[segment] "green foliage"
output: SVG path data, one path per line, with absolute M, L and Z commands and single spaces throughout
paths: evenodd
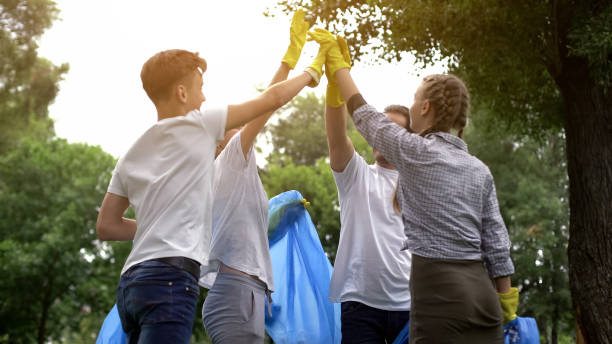
M 96 240 L 95 229 L 97 209 L 105 193 L 111 171 L 115 163 L 114 158 L 100 149 L 82 144 L 69 144 L 64 140 L 57 139 L 49 141 L 25 141 L 14 150 L 0 157 L 0 272 L 3 277 L 0 286 L 0 333 L 8 334 L 8 342 L 25 343 L 57 338 L 65 328 L 75 329 L 81 326 L 78 321 L 89 313 L 92 308 L 98 306 L 98 300 L 108 297 L 109 282 L 113 287 L 117 282 L 118 271 L 111 275 L 107 268 L 100 268 L 101 262 L 109 258 L 110 248 Z
M 325 124 L 323 115 L 325 106 L 324 98 L 317 97 L 314 93 L 310 92 L 303 96 L 298 96 L 291 101 L 286 107 L 289 113 L 288 117 L 283 117 L 279 119 L 278 123 L 270 126 L 265 130 L 271 134 L 271 142 L 273 146 L 272 154 L 277 155 L 281 154 L 291 157 L 294 163 L 311 165 L 315 163 L 317 159 L 328 154 L 327 147 L 327 141 L 325 131 Z
M 598 15 L 592 16 L 585 15 L 577 20 L 569 36 L 571 42 L 569 47 L 570 53 L 576 56 L 587 58 L 589 64 L 591 75 L 598 83 L 605 87 L 612 87 L 612 5 L 607 5 L 609 6 Z
M 493 2 L 454 0 L 450 1 L 388 0 L 328 1 L 318 0 L 280 0 L 277 7 L 287 12 L 303 6 L 331 30 L 346 37 L 355 59 L 359 59 L 362 55 L 371 52 L 388 60 L 400 59 L 403 52 L 411 53 L 424 65 L 443 60 L 448 62 L 450 70 L 464 79 L 474 99 L 473 103 L 487 108 L 494 125 L 502 125 L 516 133 L 538 136 L 550 130 L 559 131 L 563 124 L 563 108 L 557 82 L 563 67 L 563 59 L 570 56 L 566 46 L 571 45 L 576 56 L 585 56 L 591 64 L 593 73 L 604 83 L 608 83 L 612 72 L 610 54 L 611 7 L 597 1 L 503 1 Z M 572 26 L 571 43 L 566 37 Z
M 37 45 L 36 41 L 57 17 L 58 11 L 54 2 L 47 0 L 4 0 L 0 6 L 0 64 L 0 155 L 16 145 L 25 136 L 41 139 L 53 137 L 53 123 L 48 117 L 48 107 L 54 100 L 59 89 L 58 84 L 64 74 L 69 69 L 67 63 L 57 67 L 47 60 L 37 56 Z
M 281 163 L 286 156 L 295 164 L 302 165 L 313 165 L 321 158 L 328 156 L 328 152 L 324 113 L 325 109 L 325 96 L 317 97 L 312 91 L 303 96 L 298 94 L 285 108 L 289 114 L 282 118 L 275 124 L 270 125 L 265 129 L 270 135 L 270 142 L 273 147 L 270 160 L 276 159 Z M 347 134 L 352 141 L 356 151 L 370 163 L 374 162 L 373 152 L 363 137 L 357 131 L 349 118 L 347 124 Z

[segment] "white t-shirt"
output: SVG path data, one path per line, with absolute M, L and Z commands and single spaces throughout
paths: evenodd
M 121 273 L 123 273 L 133 265 L 149 259 L 174 256 L 181 256 L 193 259 L 203 264 L 207 263 L 211 233 L 212 187 L 214 154 L 216 150 L 216 143 L 224 138 L 227 113 L 227 107 L 203 111 L 195 110 L 183 116 L 168 118 L 157 122 L 140 137 L 117 163 L 108 188 L 108 192 L 128 198 L 136 214 L 137 229 L 133 242 L 133 247 L 126 261 Z
M 211 249 L 208 266 L 202 266 L 200 284 L 207 288 L 211 288 L 216 278 L 220 262 L 230 267 L 257 277 L 266 284 L 269 290 L 273 290 L 273 275 L 267 234 L 268 226 L 268 199 L 258 173 L 255 155 L 253 149 L 248 152 L 246 160 L 242 150 L 240 132 L 234 135 L 220 155 L 216 159 L 214 165 L 215 174 L 213 190 L 214 200 L 213 209 Z
M 393 311 L 410 311 L 410 303 L 409 279 L 411 264 L 411 257 L 408 251 L 401 251 L 405 236 L 401 215 L 396 212 L 393 206 L 393 197 L 398 181 L 398 171 L 384 168 L 376 164 L 368 165 L 363 158 L 355 153 L 342 173 L 333 171 L 339 195 L 341 226 L 340 238 L 330 288 L 329 301 L 334 302 L 356 301 L 378 309 Z

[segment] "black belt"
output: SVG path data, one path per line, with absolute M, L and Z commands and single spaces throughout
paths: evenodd
M 197 280 L 199 280 L 200 270 L 200 264 L 194 260 L 189 258 L 183 257 L 165 257 L 161 258 L 157 258 L 152 260 L 157 261 L 171 265 L 188 272 Z

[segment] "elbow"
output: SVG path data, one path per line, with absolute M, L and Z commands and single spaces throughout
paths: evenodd
M 96 225 L 96 233 L 99 240 L 106 241 L 110 240 L 109 237 L 108 230 L 106 225 L 103 221 L 99 215 Z
M 283 94 L 281 89 L 275 85 L 268 89 L 264 94 L 266 102 L 271 107 L 266 111 L 273 111 L 283 106 L 283 105 L 289 101 L 283 97 Z

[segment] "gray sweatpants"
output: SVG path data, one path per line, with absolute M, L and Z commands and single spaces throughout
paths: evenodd
M 208 335 L 214 344 L 237 343 L 263 343 L 265 336 L 265 307 L 264 303 L 266 287 L 264 283 L 245 276 L 229 273 L 219 272 L 214 283 L 205 300 L 202 311 L 203 324 Z

